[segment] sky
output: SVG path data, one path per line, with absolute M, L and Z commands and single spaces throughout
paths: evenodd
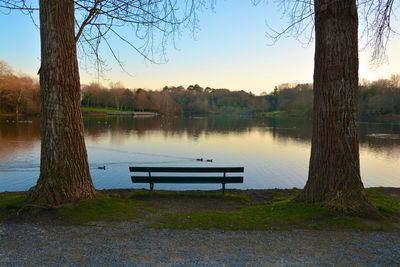
M 275 86 L 284 83 L 311 83 L 313 75 L 314 42 L 306 46 L 293 38 L 287 36 L 271 46 L 271 40 L 265 35 L 268 30 L 267 23 L 277 29 L 284 27 L 287 21 L 276 6 L 264 4 L 254 7 L 250 1 L 218 0 L 214 10 L 205 10 L 199 16 L 199 22 L 200 30 L 194 35 L 186 30 L 176 42 L 176 47 L 171 45 L 167 47 L 167 62 L 160 64 L 154 64 L 147 62 L 132 49 L 120 42 L 112 40 L 114 49 L 122 60 L 125 68 L 129 74 L 125 73 L 119 66 L 108 51 L 103 50 L 101 55 L 106 60 L 108 69 L 100 79 L 101 83 L 106 86 L 113 82 L 121 82 L 125 87 L 132 88 L 160 89 L 165 86 L 172 86 L 198 84 L 203 87 L 222 88 L 250 91 L 256 94 L 263 92 L 271 92 Z M 40 41 L 39 30 L 32 22 L 30 17 L 16 11 L 7 15 L 0 13 L 0 33 L 2 37 L 0 43 L 0 59 L 6 61 L 17 72 L 35 76 L 40 66 Z M 360 79 L 375 80 L 381 78 L 387 78 L 392 74 L 400 74 L 400 37 L 394 36 L 387 46 L 388 61 L 377 67 L 370 64 L 371 52 L 367 49 L 360 49 Z M 86 84 L 99 80 L 94 69 L 80 68 L 81 83 Z M 394 25 L 400 24 L 394 17 Z M 83 66 L 83 60 L 79 64 Z

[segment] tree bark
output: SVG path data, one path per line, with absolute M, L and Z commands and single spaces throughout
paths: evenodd
M 314 95 L 312 145 L 308 180 L 302 194 L 299 198 L 305 201 L 315 203 L 322 203 L 331 209 L 350 214 L 371 214 L 374 210 L 373 206 L 368 202 L 360 175 L 359 150 L 359 129 L 358 122 L 359 118 L 358 97 L 358 18 L 356 0 L 314 0 L 315 12 L 315 32 L 316 42 L 314 64 Z
M 74 34 L 74 0 L 40 0 L 41 65 L 40 75 L 41 97 L 41 151 L 40 176 L 36 186 L 30 191 L 30 199 L 32 203 L 54 207 L 66 203 L 95 197 L 95 190 L 90 175 L 84 137 L 83 122 L 80 107 L 80 81 Z

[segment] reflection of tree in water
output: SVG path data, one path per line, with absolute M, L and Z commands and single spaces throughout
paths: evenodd
M 154 132 L 161 132 L 164 137 L 185 137 L 195 140 L 204 135 L 220 135 L 235 134 L 242 135 L 247 134 L 251 131 L 256 131 L 261 134 L 271 134 L 274 140 L 283 144 L 289 142 L 302 143 L 306 145 L 310 144 L 311 136 L 311 120 L 299 118 L 292 118 L 282 119 L 245 117 L 237 116 L 232 117 L 224 116 L 196 117 L 187 118 L 181 117 L 167 117 L 163 116 L 143 118 L 121 117 L 84 117 L 86 135 L 93 141 L 99 140 L 109 135 L 113 142 L 123 143 L 130 135 L 140 139 Z M 40 138 L 40 124 L 38 118 L 33 118 L 31 123 L 11 123 L 12 119 L 1 118 L 0 123 L 0 160 L 18 149 L 30 150 Z M 400 140 L 373 137 L 368 135 L 377 133 L 400 134 L 400 124 L 380 123 L 360 123 L 361 137 L 361 147 L 369 149 L 376 153 L 383 153 L 389 156 L 400 156 Z
M 171 117 L 157 116 L 159 117 L 143 118 L 121 117 L 99 117 L 85 118 L 85 129 L 87 134 L 91 137 L 97 137 L 102 134 L 109 132 L 110 130 L 115 133 L 131 133 L 139 137 L 141 137 L 147 133 L 156 130 L 161 130 L 164 136 L 181 136 L 186 135 L 190 138 L 197 138 L 203 134 L 212 133 L 217 133 L 226 134 L 234 132 L 241 133 L 247 132 L 249 128 L 257 124 L 256 119 L 247 117 L 194 117 L 190 118 L 180 117 Z
M 277 119 L 272 118 L 268 120 L 268 126 L 272 132 L 274 140 L 280 142 L 280 143 L 293 142 L 306 144 L 310 144 L 311 138 L 311 121 L 307 119 L 299 118 Z
M 362 140 L 360 144 L 361 148 L 366 148 L 371 151 L 375 153 L 384 154 L 387 156 L 393 157 L 397 157 L 397 159 L 400 155 L 400 139 L 392 139 L 389 134 L 387 138 L 379 138 L 372 136 L 362 136 Z
M 385 123 L 373 122 L 371 123 L 361 123 L 360 126 L 361 135 L 360 136 L 360 144 L 361 148 L 367 148 L 375 153 L 385 154 L 386 156 L 393 157 L 399 157 L 400 153 L 400 139 L 395 139 L 391 136 L 400 136 L 400 124 L 396 123 Z M 384 133 L 383 137 L 379 136 Z
M 372 138 L 366 138 L 361 144 L 361 148 L 366 148 L 371 151 L 375 153 L 383 154 L 389 157 L 394 157 L 399 158 L 400 156 L 400 140 L 389 139 L 385 139 L 370 137 Z
M 0 160 L 6 159 L 16 151 L 22 149 L 26 151 L 32 149 L 35 144 L 40 140 L 40 127 L 38 119 L 32 121 L 21 118 L 17 121 L 14 116 L 9 118 L 0 118 Z

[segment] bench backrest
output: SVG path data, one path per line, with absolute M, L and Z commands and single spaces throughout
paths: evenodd
M 244 171 L 244 167 L 131 167 L 129 168 L 130 172 L 154 172 L 175 173 L 243 173 Z

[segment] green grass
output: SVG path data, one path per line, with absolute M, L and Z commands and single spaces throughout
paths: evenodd
M 110 108 L 92 107 L 81 107 L 81 110 L 85 112 L 101 113 L 114 112 L 124 112 L 124 111 L 128 112 L 132 112 L 134 110 L 119 110 L 115 108 Z
M 317 205 L 307 205 L 299 203 L 294 203 L 288 200 L 278 201 L 269 204 L 249 206 L 235 211 L 213 211 L 199 212 L 184 214 L 169 214 L 164 216 L 161 221 L 152 225 L 152 227 L 159 228 L 188 229 L 211 229 L 213 228 L 229 230 L 261 230 L 275 228 L 289 228 L 290 226 L 299 225 L 309 220 L 314 219 L 322 218 L 329 214 L 329 210 Z
M 56 215 L 59 219 L 69 221 L 74 223 L 83 224 L 93 221 L 130 221 L 138 218 L 140 211 L 143 207 L 143 202 L 126 199 L 115 196 L 111 196 L 100 194 L 95 199 L 83 201 L 67 205 L 60 208 L 56 209 Z
M 399 216 L 400 216 L 400 199 L 399 195 L 398 198 L 392 197 L 384 194 L 384 189 L 382 188 L 369 188 L 367 189 L 366 189 L 368 196 L 369 199 L 373 205 L 377 208 L 380 213 L 386 217 Z
M 370 200 L 377 208 L 380 212 L 383 218 L 380 220 L 373 220 L 350 216 L 343 216 L 327 209 L 319 205 L 299 203 L 292 201 L 296 192 L 290 196 L 280 196 L 268 203 L 255 205 L 250 205 L 234 211 L 217 211 L 195 212 L 183 214 L 167 214 L 158 222 L 153 224 L 152 227 L 157 228 L 186 229 L 210 229 L 212 228 L 230 230 L 257 230 L 280 229 L 291 229 L 296 228 L 309 229 L 350 230 L 373 231 L 398 229 L 398 220 L 395 220 L 393 216 L 400 216 L 400 201 L 383 194 L 383 190 L 373 188 L 367 190 Z
M 12 218 L 23 221 L 24 217 L 26 221 L 37 218 L 43 214 L 59 221 L 76 224 L 85 224 L 95 221 L 141 221 L 153 228 L 182 229 L 208 229 L 243 230 L 294 229 L 343 230 L 357 230 L 368 231 L 400 229 L 400 197 L 399 193 L 391 195 L 382 188 L 368 188 L 367 192 L 371 202 L 378 210 L 383 218 L 374 220 L 356 217 L 339 215 L 319 205 L 299 203 L 292 200 L 300 190 L 293 190 L 291 194 L 284 194 L 278 191 L 268 202 L 252 202 L 248 194 L 242 193 L 228 193 L 223 195 L 219 192 L 198 191 L 194 192 L 148 191 L 136 190 L 124 194 L 114 193 L 99 193 L 95 199 L 72 203 L 56 209 L 46 210 L 34 213 L 24 212 L 20 220 L 16 215 L 17 211 L 25 205 L 26 193 L 0 193 L 0 220 L 6 220 Z M 170 203 L 167 205 L 181 205 L 178 203 L 185 203 L 185 199 L 201 203 L 217 203 L 218 208 L 201 205 L 201 209 L 190 212 L 181 209 L 167 208 L 163 203 Z
M 129 196 L 130 199 L 146 200 L 153 197 L 164 198 L 183 198 L 200 199 L 198 200 L 204 199 L 227 200 L 232 200 L 244 203 L 248 203 L 250 201 L 247 195 L 241 194 L 233 194 L 227 193 L 223 194 L 220 192 L 196 191 L 189 192 L 181 191 L 183 192 L 169 191 L 151 191 L 137 190 L 132 192 Z
M 5 219 L 11 216 L 15 213 L 15 210 L 20 208 L 21 207 L 22 207 L 25 202 L 26 198 L 26 194 L 24 193 L 4 193 L 0 194 L 0 219 Z
M 26 197 L 26 193 L 3 193 L 1 194 L 0 195 L 0 208 L 9 208 L 18 206 L 22 205 L 25 201 Z
M 0 219 L 17 218 L 17 212 L 22 208 L 24 208 L 24 213 L 20 219 L 29 219 L 29 216 L 34 216 L 39 217 L 44 214 L 48 216 L 52 216 L 60 221 L 80 224 L 84 224 L 93 221 L 128 221 L 138 218 L 140 211 L 143 210 L 143 202 L 137 200 L 127 199 L 116 196 L 111 196 L 99 193 L 95 199 L 83 201 L 66 205 L 56 209 L 50 209 L 44 210 L 40 213 L 30 214 L 26 212 L 32 207 L 28 205 L 26 207 L 26 193 L 2 193 L 0 196 Z

